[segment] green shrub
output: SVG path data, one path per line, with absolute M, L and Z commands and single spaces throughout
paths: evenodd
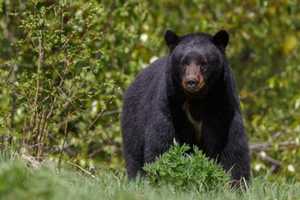
M 193 149 L 193 153 L 189 153 L 191 149 L 188 145 L 182 145 L 174 144 L 167 153 L 164 154 L 158 159 L 153 163 L 145 165 L 144 169 L 151 184 L 156 185 L 171 184 L 178 188 L 188 189 L 195 188 L 201 190 L 209 190 L 214 188 L 218 186 L 226 184 L 229 180 L 229 176 L 215 161 L 211 160 L 204 155 L 198 148 L 194 147 Z

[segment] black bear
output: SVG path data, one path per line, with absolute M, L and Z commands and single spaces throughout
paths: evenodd
M 196 145 L 209 157 L 216 160 L 225 170 L 230 171 L 233 180 L 238 182 L 242 178 L 249 179 L 250 173 L 250 162 L 249 149 L 240 109 L 240 102 L 236 92 L 235 82 L 225 54 L 225 50 L 229 40 L 229 35 L 224 29 L 213 35 L 202 33 L 195 33 L 179 36 L 171 31 L 166 31 L 165 40 L 170 50 L 168 55 L 155 61 L 140 73 L 124 95 L 124 102 L 121 120 L 124 154 L 128 177 L 133 178 L 139 174 L 143 174 L 142 168 L 144 164 L 154 161 L 156 157 L 168 150 L 174 139 L 180 144 Z

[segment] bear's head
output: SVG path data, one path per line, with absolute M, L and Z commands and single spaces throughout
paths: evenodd
M 170 58 L 172 77 L 175 82 L 183 89 L 184 93 L 190 96 L 202 96 L 208 93 L 213 86 L 220 78 L 223 73 L 223 68 L 225 60 L 225 49 L 229 40 L 229 36 L 226 31 L 222 30 L 212 36 L 205 33 L 194 33 L 182 36 L 179 36 L 169 30 L 165 34 L 165 40 L 170 50 Z

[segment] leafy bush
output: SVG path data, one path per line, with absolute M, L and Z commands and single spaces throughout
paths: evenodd
M 158 159 L 154 163 L 148 164 L 144 167 L 144 171 L 145 170 L 150 182 L 155 185 L 168 184 L 174 185 L 179 188 L 187 189 L 195 187 L 200 190 L 209 190 L 218 186 L 222 184 L 226 184 L 229 180 L 229 176 L 215 161 L 211 160 L 205 156 L 202 152 L 195 147 L 193 149 L 193 153 L 189 153 L 191 149 L 188 145 L 181 145 L 176 144 L 172 146 L 168 152 L 164 154 Z
M 136 45 L 139 41 L 139 33 L 145 17 L 144 12 L 145 3 L 133 1 L 98 1 L 94 0 L 87 2 L 82 0 L 76 1 L 67 0 L 50 2 L 42 0 L 30 0 L 25 2 L 18 2 L 0 1 L 0 21 L 5 24 L 0 29 L 8 34 L 0 34 L 0 43 L 3 50 L 0 50 L 0 85 L 2 89 L 0 93 L 0 139 L 7 141 L 11 145 L 23 148 L 38 159 L 44 159 L 47 154 L 55 158 L 74 160 L 85 167 L 96 160 L 103 160 L 113 163 L 115 159 L 119 164 L 121 138 L 118 122 L 118 115 L 120 111 L 122 92 L 125 84 L 130 78 L 129 74 L 135 71 L 140 61 L 131 56 L 138 56 Z M 125 63 L 127 67 L 122 67 Z

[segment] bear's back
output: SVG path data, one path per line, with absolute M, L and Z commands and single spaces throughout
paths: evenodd
M 127 90 L 124 95 L 124 104 L 126 104 L 128 100 L 129 101 L 134 101 L 135 105 L 138 101 L 140 101 L 144 98 L 154 95 L 156 89 L 160 86 L 159 83 L 162 78 L 160 77 L 164 75 L 166 67 L 167 60 L 166 56 L 158 59 L 152 63 L 147 67 L 140 72 L 137 76 L 133 83 L 131 84 Z
M 147 117 L 149 113 L 153 109 L 152 100 L 158 95 L 159 87 L 163 87 L 161 83 L 165 81 L 163 76 L 164 76 L 166 69 L 167 61 L 167 57 L 162 57 L 153 62 L 139 73 L 134 81 L 129 87 L 124 94 L 123 105 L 123 109 L 121 119 L 123 129 L 126 129 L 128 127 L 131 129 L 138 129 L 140 130 L 144 128 L 143 124 L 147 121 Z M 134 127 L 139 123 L 140 127 Z M 137 122 L 140 121 L 141 123 Z

